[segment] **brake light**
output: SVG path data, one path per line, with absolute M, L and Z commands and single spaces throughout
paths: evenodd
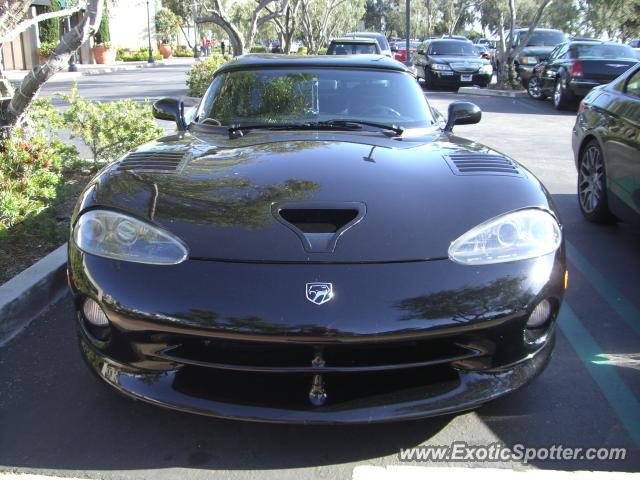
M 585 107 L 585 103 L 584 99 L 582 99 L 579 104 L 578 111 L 577 113 L 579 114 L 583 111 Z
M 577 60 L 571 65 L 570 70 L 569 72 L 571 77 L 583 77 L 584 72 L 583 71 L 583 65 L 581 61 Z

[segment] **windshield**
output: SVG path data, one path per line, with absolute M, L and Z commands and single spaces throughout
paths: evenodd
M 584 59 L 622 59 L 635 60 L 636 56 L 634 51 L 631 47 L 624 45 L 613 45 L 591 44 L 581 44 L 575 45 L 577 56 L 577 58 Z
M 358 43 L 345 41 L 347 42 L 332 42 L 327 52 L 328 55 L 336 55 L 359 54 L 375 54 L 380 53 L 378 45 L 374 42 L 369 44 L 365 43 Z
M 562 32 L 556 31 L 534 31 L 531 37 L 527 43 L 527 46 L 555 46 L 565 41 L 565 36 Z M 523 41 L 526 36 L 527 32 L 523 30 L 520 34 L 520 41 Z
M 316 68 L 281 68 L 232 71 L 217 75 L 205 95 L 198 110 L 196 122 L 203 125 L 224 126 L 260 125 L 292 125 L 333 120 L 355 120 L 397 125 L 407 128 L 420 128 L 434 125 L 426 100 L 419 86 L 413 77 L 407 73 L 381 70 Z
M 475 49 L 471 43 L 459 41 L 454 42 L 432 42 L 430 46 L 428 54 L 431 55 L 440 55 L 463 56 L 477 56 Z

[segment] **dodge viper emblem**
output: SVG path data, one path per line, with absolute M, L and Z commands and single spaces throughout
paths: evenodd
M 321 305 L 331 300 L 333 297 L 332 283 L 306 283 L 306 298 L 311 302 L 318 305 Z

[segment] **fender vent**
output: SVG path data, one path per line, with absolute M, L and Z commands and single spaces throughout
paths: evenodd
M 172 172 L 177 169 L 184 155 L 184 152 L 176 151 L 148 151 L 146 152 L 134 152 L 127 155 L 119 164 L 118 170 L 127 171 L 142 171 L 165 172 Z
M 499 175 L 522 176 L 521 172 L 514 162 L 500 155 L 484 154 L 452 154 L 444 158 L 455 175 Z

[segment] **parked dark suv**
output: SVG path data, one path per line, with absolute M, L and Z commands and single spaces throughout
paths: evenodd
M 534 72 L 528 83 L 528 93 L 532 98 L 543 100 L 549 96 L 553 96 L 555 107 L 560 110 L 564 110 L 573 102 L 585 96 L 593 87 L 611 82 L 638 62 L 634 51 L 630 46 L 611 42 L 582 40 L 565 42 L 554 49 L 547 60 L 540 63 L 534 68 Z
M 523 86 L 527 87 L 529 79 L 532 76 L 534 67 L 539 63 L 546 60 L 553 49 L 559 44 L 564 42 L 568 39 L 565 34 L 559 30 L 538 28 L 533 30 L 533 32 L 523 49 L 515 60 L 515 67 Z M 514 31 L 515 40 L 513 44 L 519 46 L 525 39 L 528 32 L 528 28 L 521 28 Z

